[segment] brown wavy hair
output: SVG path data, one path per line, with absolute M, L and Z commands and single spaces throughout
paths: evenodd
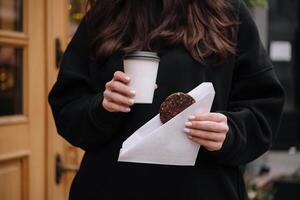
M 121 52 L 125 54 L 138 50 L 145 50 L 156 51 L 160 44 L 172 45 L 183 44 L 195 60 L 202 62 L 209 56 L 214 54 L 223 59 L 230 55 L 235 53 L 234 31 L 236 23 L 233 13 L 233 7 L 228 0 L 87 0 L 91 8 L 87 16 L 89 31 L 90 44 L 97 58 L 101 60 L 106 58 L 117 52 Z

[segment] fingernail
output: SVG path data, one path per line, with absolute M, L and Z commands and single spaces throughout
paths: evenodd
M 190 129 L 186 128 L 184 128 L 184 132 L 186 133 L 190 133 Z
M 190 120 L 194 120 L 196 117 L 192 115 L 191 116 L 190 115 L 188 119 Z
M 131 79 L 129 78 L 131 77 L 127 76 L 124 78 L 129 81 Z
M 193 137 L 189 135 L 186 136 L 190 139 L 193 139 Z
M 134 104 L 134 100 L 132 99 L 131 98 L 128 102 L 132 105 Z
M 187 122 L 186 121 L 185 126 L 190 127 L 192 126 L 192 122 Z
M 137 93 L 133 90 L 132 90 L 129 92 L 133 95 L 135 95 Z
M 130 108 L 126 108 L 125 111 L 126 112 L 130 112 L 132 110 Z

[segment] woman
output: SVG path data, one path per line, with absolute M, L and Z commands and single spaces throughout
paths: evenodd
M 256 27 L 245 5 L 238 0 L 150 0 L 99 0 L 92 3 L 91 9 L 80 25 L 64 55 L 58 79 L 50 94 L 49 99 L 59 134 L 72 144 L 86 150 L 80 169 L 73 182 L 70 194 L 70 199 L 94 200 L 99 199 L 124 199 L 221 200 L 247 199 L 241 170 L 242 166 L 258 157 L 270 148 L 278 125 L 283 103 L 283 90 L 275 75 L 274 70 L 260 42 Z M 216 90 L 216 94 L 211 113 L 202 115 L 195 113 L 186 124 L 185 132 L 192 141 L 201 145 L 195 167 L 144 164 L 117 162 L 119 151 L 124 140 L 158 113 L 159 106 L 168 95 L 175 92 L 187 92 L 203 82 L 212 82 Z M 131 100 L 135 93 L 128 86 L 130 77 L 123 73 L 122 56 L 137 50 L 157 51 L 161 59 L 157 81 L 158 86 L 152 104 L 136 104 Z

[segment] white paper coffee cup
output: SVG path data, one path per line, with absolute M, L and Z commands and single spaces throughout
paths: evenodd
M 136 92 L 134 99 L 135 103 L 152 103 L 154 94 L 157 75 L 160 58 L 158 56 L 156 52 L 137 51 L 130 54 L 124 56 L 123 62 L 124 66 L 124 70 L 125 74 L 131 78 L 129 85 L 130 88 Z

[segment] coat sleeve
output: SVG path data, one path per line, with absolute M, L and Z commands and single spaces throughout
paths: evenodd
M 280 121 L 281 114 L 284 101 L 284 92 L 276 76 L 272 65 L 260 41 L 258 31 L 254 22 L 250 14 L 245 5 L 241 2 L 239 14 L 239 25 L 236 61 L 228 110 L 220 112 L 226 115 L 228 119 L 229 131 L 226 137 L 225 141 L 221 150 L 216 152 L 209 152 L 204 149 L 200 149 L 206 154 L 210 154 L 207 157 L 222 164 L 229 165 L 242 165 L 257 158 L 270 148 L 275 137 Z
M 111 139 L 117 132 L 121 125 L 121 121 L 124 115 L 123 113 L 111 113 L 106 111 L 102 106 L 103 92 L 96 89 L 91 83 L 89 75 L 89 54 L 87 38 L 87 23 L 85 17 L 80 24 L 78 29 L 67 48 L 64 54 L 62 61 L 61 66 L 57 80 L 49 94 L 48 99 L 54 118 L 58 133 L 69 142 L 74 145 L 86 150 L 100 147 L 105 143 Z

